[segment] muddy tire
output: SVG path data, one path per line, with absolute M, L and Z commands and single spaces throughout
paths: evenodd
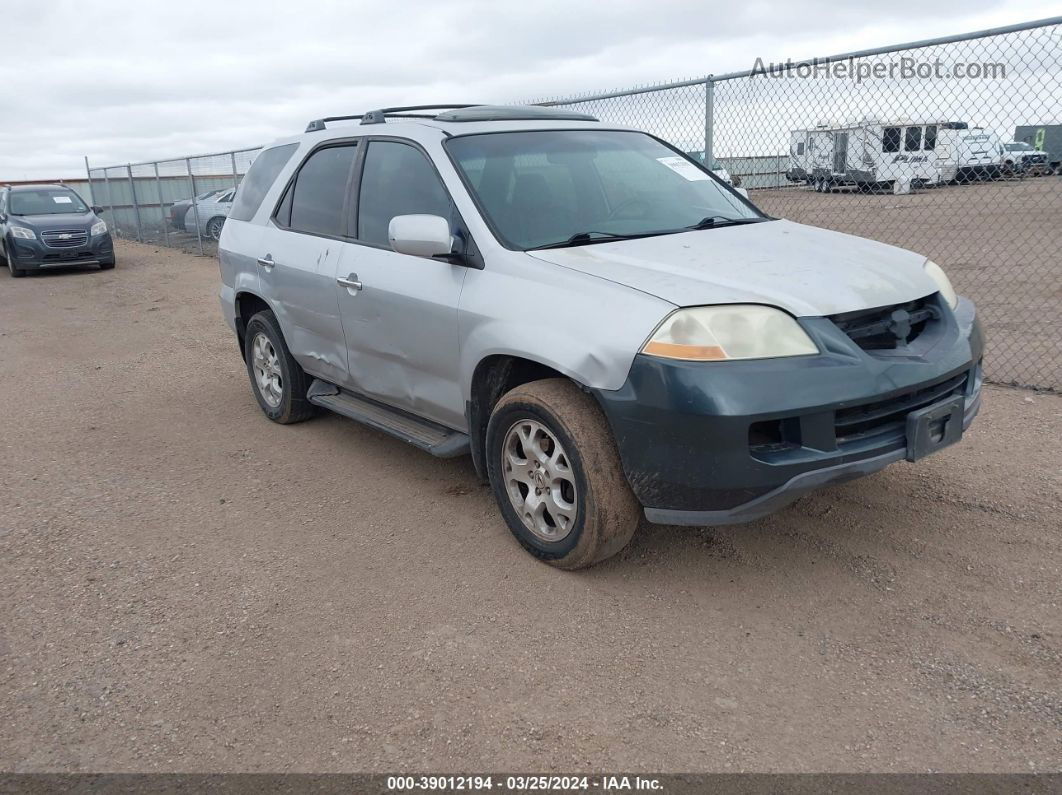
M 638 525 L 642 511 L 625 478 L 611 430 L 595 401 L 570 381 L 558 378 L 538 381 L 519 386 L 502 397 L 491 414 L 486 435 L 486 451 L 488 475 L 494 495 L 510 531 L 529 553 L 555 567 L 571 570 L 587 567 L 613 556 L 628 544 Z
M 302 369 L 291 355 L 274 314 L 270 311 L 263 311 L 254 315 L 248 322 L 245 337 L 245 359 L 253 393 L 259 405 L 268 418 L 280 424 L 291 424 L 305 420 L 314 415 L 314 406 L 305 398 L 312 380 Z

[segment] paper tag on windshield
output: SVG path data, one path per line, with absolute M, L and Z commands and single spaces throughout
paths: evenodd
M 658 162 L 666 166 L 689 181 L 697 181 L 710 180 L 709 176 L 692 163 L 679 156 L 671 156 L 665 157 L 657 158 Z
M 72 200 L 69 196 L 53 196 L 53 202 L 61 204 L 71 204 Z

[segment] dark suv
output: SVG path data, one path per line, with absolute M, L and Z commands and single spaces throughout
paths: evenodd
M 105 222 L 98 217 L 101 208 L 88 206 L 76 192 L 62 185 L 20 185 L 0 188 L 0 263 L 6 262 L 12 276 L 21 277 L 28 270 L 59 266 L 98 265 L 100 269 L 111 269 L 116 265 L 113 242 Z

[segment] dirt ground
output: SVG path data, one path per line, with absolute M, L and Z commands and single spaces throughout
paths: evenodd
M 1062 216 L 1062 176 L 1047 176 L 925 188 L 909 195 L 895 196 L 887 192 L 866 195 L 846 189 L 823 195 L 803 187 L 751 191 L 751 199 L 766 212 L 792 220 L 870 238 L 925 254 L 944 268 L 957 290 L 975 300 L 991 343 L 990 355 L 986 357 L 986 374 L 995 381 L 1062 390 L 1062 238 L 1059 234 L 1059 220 Z
M 989 386 L 982 415 L 962 444 L 917 465 L 898 464 L 872 477 L 823 491 L 753 525 L 708 529 L 643 526 L 623 555 L 584 573 L 562 573 L 535 561 L 513 541 L 467 459 L 440 460 L 337 416 L 281 428 L 262 416 L 216 302 L 216 262 L 146 245 L 120 244 L 117 270 L 0 278 L 0 338 L 3 482 L 0 498 L 0 769 L 11 771 L 710 771 L 1058 771 L 1062 765 L 1062 469 L 1062 396 Z

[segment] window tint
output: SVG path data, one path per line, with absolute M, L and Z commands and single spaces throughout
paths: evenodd
M 291 195 L 289 227 L 294 230 L 312 233 L 339 236 L 345 234 L 344 205 L 349 174 L 356 150 L 353 144 L 320 149 L 312 154 L 299 169 Z
M 363 170 L 358 208 L 358 239 L 367 243 L 388 246 L 388 225 L 394 216 L 409 214 L 432 214 L 451 219 L 451 203 L 445 188 L 427 158 L 413 146 L 390 141 L 371 141 L 368 146 Z
M 240 185 L 229 217 L 237 220 L 248 221 L 252 219 L 269 189 L 296 149 L 298 144 L 293 143 L 264 150 L 255 159 Z
M 900 128 L 896 127 L 888 127 L 883 129 L 882 148 L 882 152 L 898 152 L 900 148 L 900 143 L 901 137 Z
M 924 144 L 923 146 L 924 150 L 934 150 L 937 133 L 937 126 L 931 125 L 926 127 L 925 132 Z
M 905 134 L 904 147 L 905 151 L 918 151 L 921 147 L 922 131 L 922 127 L 907 127 Z
M 804 155 L 805 151 L 805 146 L 804 142 L 797 143 L 797 148 L 796 155 L 800 156 Z

